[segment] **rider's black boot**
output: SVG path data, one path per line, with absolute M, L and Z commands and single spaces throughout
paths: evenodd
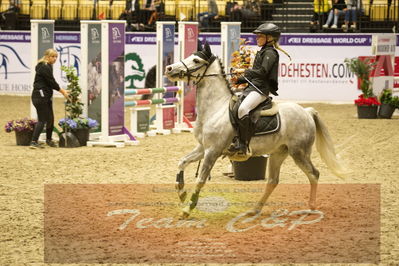
M 238 138 L 236 137 L 231 145 L 228 150 L 229 152 L 236 153 L 246 154 L 248 149 L 248 145 L 251 138 L 251 129 L 250 131 L 251 121 L 249 115 L 245 115 L 245 116 L 238 120 Z

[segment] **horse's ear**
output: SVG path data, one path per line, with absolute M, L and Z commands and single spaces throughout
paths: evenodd
M 198 38 L 197 47 L 198 45 L 197 50 L 198 51 L 202 51 L 203 49 L 202 43 Z
M 206 41 L 203 48 L 203 51 L 210 56 L 212 55 L 212 53 L 208 42 Z

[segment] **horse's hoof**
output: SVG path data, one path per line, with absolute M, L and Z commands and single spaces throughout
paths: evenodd
M 249 211 L 246 213 L 246 216 L 250 217 L 258 215 L 261 211 L 258 209 L 254 209 Z
M 182 210 L 181 217 L 181 219 L 187 219 L 190 215 L 190 208 L 189 206 L 185 206 Z
M 180 218 L 180 220 L 184 220 L 188 219 L 188 218 L 190 215 L 191 214 L 185 211 L 182 211 Z
M 180 203 L 184 203 L 184 201 L 185 201 L 187 196 L 187 192 L 185 191 L 181 192 L 182 193 L 178 192 L 180 201 L 182 202 Z

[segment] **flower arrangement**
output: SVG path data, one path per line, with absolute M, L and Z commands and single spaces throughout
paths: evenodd
M 63 118 L 62 120 L 61 118 L 58 124 L 58 125 L 64 129 L 64 130 L 67 129 L 71 130 L 76 129 L 86 128 L 90 129 L 98 127 L 98 123 L 96 120 L 89 118 L 73 118 L 75 119 L 69 118 Z
M 5 130 L 8 134 L 9 133 L 13 131 L 19 132 L 26 131 L 33 131 L 34 127 L 37 122 L 37 121 L 33 119 L 24 118 L 22 119 L 8 121 L 5 125 Z
M 369 98 L 364 97 L 364 94 L 360 94 L 362 95 L 359 95 L 358 99 L 357 99 L 354 101 L 357 106 L 378 106 L 382 104 L 378 101 L 377 97 L 367 97 Z
M 376 106 L 381 105 L 377 98 L 374 94 L 372 89 L 372 85 L 370 79 L 370 75 L 374 68 L 376 64 L 375 62 L 372 62 L 368 59 L 363 60 L 359 58 L 354 58 L 348 59 L 348 58 L 344 61 L 350 70 L 352 72 L 357 76 L 360 81 L 360 89 L 362 90 L 362 94 L 354 101 L 356 106 Z
M 255 51 L 249 48 L 247 45 L 249 42 L 244 39 L 240 39 L 240 47 L 239 51 L 236 51 L 232 53 L 231 66 L 233 68 L 248 69 L 253 63 L 255 55 Z M 241 90 L 248 86 L 246 85 L 248 84 L 236 84 L 238 77 L 239 76 L 232 76 L 231 80 L 232 84 L 233 90 Z
M 65 72 L 67 77 L 68 83 L 67 89 L 69 93 L 69 98 L 66 104 L 67 117 L 60 120 L 58 124 L 65 130 L 67 129 L 71 130 L 76 129 L 90 129 L 98 127 L 98 122 L 90 118 L 85 118 L 81 117 L 83 109 L 83 103 L 80 101 L 81 89 L 79 85 L 79 79 L 75 72 L 75 68 L 71 66 L 70 67 L 62 66 L 61 70 Z

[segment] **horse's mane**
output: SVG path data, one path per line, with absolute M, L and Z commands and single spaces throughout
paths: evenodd
M 227 79 L 227 76 L 224 69 L 224 66 L 220 58 L 218 57 L 217 57 L 219 64 L 221 68 L 222 75 L 226 83 L 226 86 L 229 91 L 232 94 L 230 95 L 234 95 L 234 94 L 229 83 Z

